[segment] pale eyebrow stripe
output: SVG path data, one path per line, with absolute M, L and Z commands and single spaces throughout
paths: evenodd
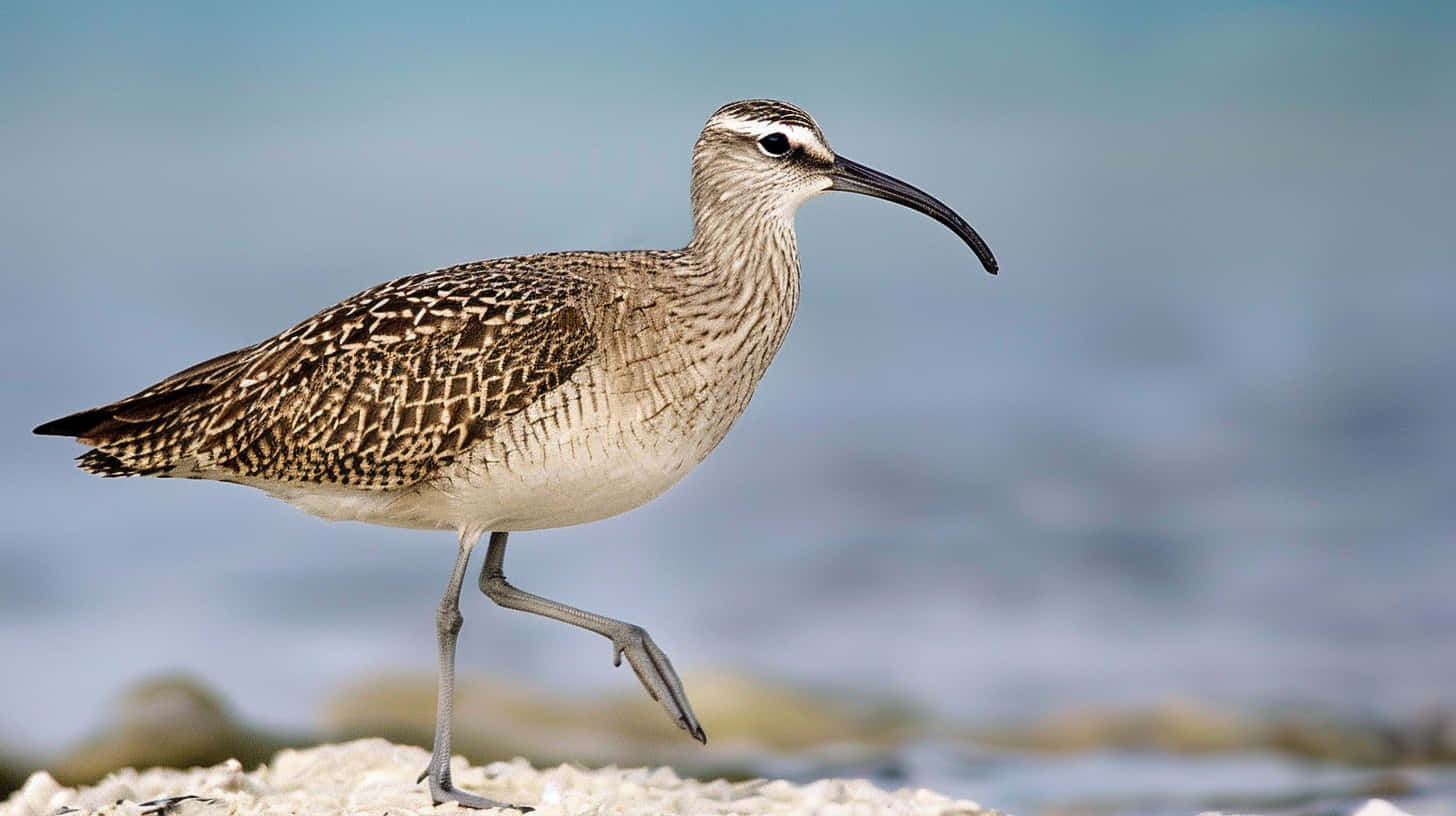
M 820 136 L 815 130 L 798 125 L 733 116 L 722 116 L 717 121 L 720 125 L 755 139 L 772 132 L 785 132 L 794 144 L 805 147 L 816 158 L 827 161 L 832 160 L 832 151 L 827 154 L 819 152 L 821 147 L 826 148 Z

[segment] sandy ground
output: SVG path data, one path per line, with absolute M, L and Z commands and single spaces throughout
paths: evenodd
M 458 811 L 457 804 L 432 807 L 426 787 L 416 780 L 428 761 L 428 752 L 374 738 L 281 752 L 256 770 L 247 771 L 235 759 L 209 768 L 122 770 L 87 788 L 65 788 L 44 771 L 34 773 L 0 808 L 0 816 L 68 816 L 93 813 L 123 816 L 185 816 L 262 814 L 359 813 L 422 814 Z M 539 814 L 773 814 L 977 816 L 996 813 L 967 800 L 953 800 L 922 788 L 887 792 L 861 780 L 823 780 L 799 787 L 784 781 L 706 782 L 680 778 L 668 769 L 584 769 L 566 765 L 537 770 L 523 760 L 471 767 L 457 757 L 453 770 L 457 786 L 495 799 L 533 806 Z

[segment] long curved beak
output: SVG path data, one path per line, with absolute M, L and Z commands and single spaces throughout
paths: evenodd
M 998 264 L 988 245 L 968 223 L 949 207 L 929 194 L 909 184 L 836 154 L 832 175 L 831 190 L 863 194 L 898 203 L 930 216 L 955 232 L 974 252 L 988 273 L 997 274 Z

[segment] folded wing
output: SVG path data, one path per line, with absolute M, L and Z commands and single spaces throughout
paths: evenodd
M 267 341 L 203 362 L 128 398 L 41 425 L 35 433 L 73 436 L 94 448 L 79 458 L 80 467 L 103 476 L 166 475 L 289 482 L 321 482 L 369 488 L 400 487 L 430 478 L 510 417 L 564 382 L 597 347 L 590 324 L 589 284 L 577 276 L 554 270 L 496 270 L 482 262 L 399 279 L 354 296 Z

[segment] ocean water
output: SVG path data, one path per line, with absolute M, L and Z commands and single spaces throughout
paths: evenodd
M 513 537 L 508 572 L 519 586 L 646 626 L 681 668 L 727 667 L 820 686 L 898 696 L 968 722 L 1188 698 L 1253 707 L 1322 705 L 1353 714 L 1399 719 L 1456 706 L 1456 290 L 1455 57 L 1451 14 L 1398 5 L 1235 5 L 1199 13 L 1126 2 L 1095 12 L 1050 3 L 1000 11 L 926 4 L 896 11 L 808 4 L 777 10 L 772 29 L 741 22 L 742 8 L 697 13 L 650 5 L 611 17 L 434 6 L 415 12 L 267 8 L 211 13 L 159 6 L 71 15 L 21 6 L 0 39 L 0 233 L 6 289 L 0 463 L 0 743 L 58 751 L 97 724 L 118 688 L 161 671 L 186 670 L 211 682 L 249 718 L 278 727 L 308 722 L 327 693 L 361 672 L 433 666 L 433 608 L 454 554 L 453 536 L 323 523 L 247 489 L 215 484 L 96 480 L 69 466 L 77 447 L 27 434 L 39 422 L 124 395 L 199 359 L 256 341 L 376 281 L 465 260 L 552 249 L 672 246 L 687 240 L 687 152 L 705 116 L 729 98 L 773 94 L 805 106 L 841 153 L 922 186 L 959 210 L 996 250 L 1004 272 L 990 279 L 949 232 L 916 213 L 862 197 L 824 196 L 799 213 L 804 298 L 794 329 L 745 417 L 706 463 L 656 503 L 604 523 Z M 634 685 L 598 638 L 470 598 L 459 664 L 570 691 Z

